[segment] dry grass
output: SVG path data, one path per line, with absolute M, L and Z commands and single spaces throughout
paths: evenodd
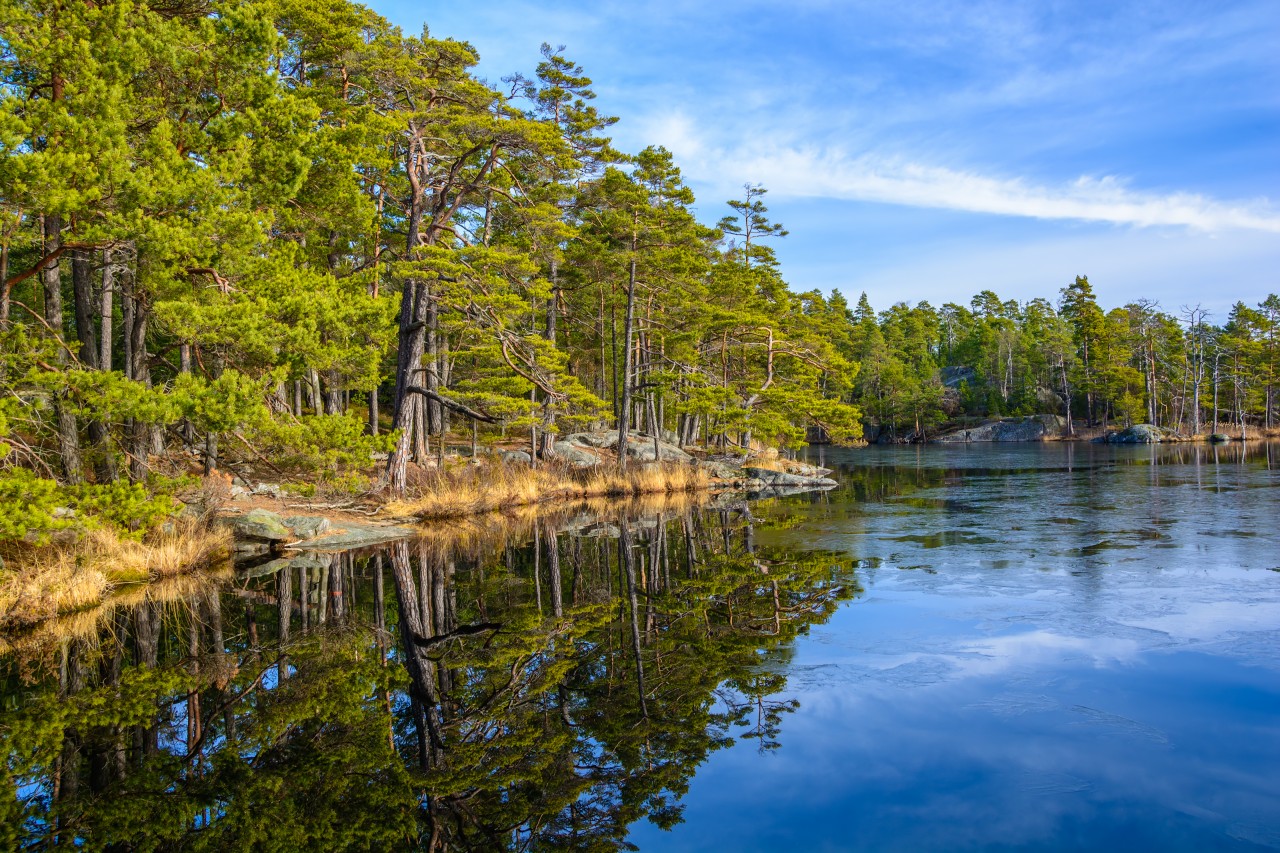
M 538 467 L 485 461 L 451 470 L 429 472 L 416 483 L 413 496 L 387 504 L 389 515 L 425 520 L 459 518 L 554 501 L 578 500 L 596 497 L 614 497 L 687 492 L 706 489 L 711 480 L 703 469 L 688 464 L 660 464 L 634 465 L 624 474 L 609 466 L 581 469 L 545 462 Z
M 84 608 L 56 615 L 27 626 L 25 630 L 9 629 L 9 633 L 0 633 L 0 655 L 17 660 L 27 668 L 39 666 L 66 641 L 74 639 L 94 643 L 100 640 L 104 628 L 122 607 L 127 611 L 144 603 L 155 603 L 172 607 L 184 607 L 196 597 L 206 593 L 214 585 L 227 582 L 234 575 L 230 560 L 216 562 L 202 571 L 162 577 L 146 584 L 126 584 L 116 588 L 109 588 L 101 600 Z
M 744 465 L 771 471 L 788 472 L 790 467 L 787 461 L 779 458 L 761 457 L 752 457 L 745 462 Z
M 100 605 L 115 588 L 170 578 L 204 566 L 229 552 L 231 543 L 229 530 L 208 528 L 193 522 L 175 524 L 169 531 L 154 533 L 141 542 L 122 539 L 111 530 L 92 530 L 73 543 L 32 547 L 6 556 L 5 570 L 0 573 L 0 631 L 22 630 L 65 614 L 75 613 Z

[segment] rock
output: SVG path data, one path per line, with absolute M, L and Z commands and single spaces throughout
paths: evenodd
M 499 455 L 503 462 L 512 463 L 518 463 L 529 464 L 533 461 L 531 455 L 525 451 L 502 451 Z
M 580 446 L 598 448 L 608 448 L 617 446 L 618 434 L 616 430 L 608 431 L 603 430 L 592 432 L 575 433 L 565 437 L 564 442 Z
M 248 492 L 247 489 L 239 485 L 232 485 L 229 490 L 229 494 L 232 500 L 242 500 L 248 496 Z
M 312 539 L 328 531 L 332 525 L 329 519 L 322 517 L 300 516 L 290 516 L 282 518 L 283 522 L 298 539 Z
M 633 431 L 628 436 L 627 450 L 628 456 L 640 461 L 652 461 L 656 459 L 667 462 L 690 462 L 693 457 L 672 443 L 659 440 L 657 453 L 655 457 L 653 437 Z M 576 433 L 566 436 L 562 442 L 557 442 L 557 447 L 562 443 L 584 448 L 604 449 L 617 447 L 618 439 L 617 431 L 602 431 Z
M 1214 433 L 1209 436 L 1208 441 L 1212 443 L 1224 443 L 1230 441 L 1229 436 L 1223 433 Z
M 1164 432 L 1155 426 L 1148 424 L 1137 424 L 1116 433 L 1109 433 L 1105 438 L 1105 443 L 1124 444 L 1144 444 L 1159 443 L 1164 440 Z
M 305 543 L 308 549 L 346 550 L 403 539 L 415 535 L 411 528 L 399 527 L 363 525 L 343 522 L 340 528 L 334 528 L 325 535 L 309 540 Z
M 553 444 L 554 455 L 570 464 L 583 468 L 596 466 L 601 463 L 600 457 L 581 447 L 566 441 L 558 441 Z
M 949 388 L 958 388 L 963 382 L 971 386 L 977 382 L 977 374 L 973 368 L 965 366 L 952 366 L 942 368 L 939 373 L 939 378 L 942 384 Z
M 257 541 L 285 541 L 293 538 L 292 533 L 278 514 L 262 509 L 254 509 L 247 513 L 230 519 L 230 524 L 237 539 Z
M 633 437 L 628 443 L 627 451 L 628 456 L 642 462 L 655 461 L 689 463 L 694 458 L 678 447 L 658 441 L 656 455 L 654 441 L 650 438 L 643 438 L 638 440 Z
M 753 466 L 744 466 L 743 470 L 751 480 L 758 481 L 764 487 L 810 487 L 833 486 L 837 485 L 836 481 L 823 477 L 810 477 Z
M 744 479 L 748 476 L 743 469 L 731 463 L 719 460 L 710 459 L 698 463 L 700 467 L 704 468 L 712 478 L 724 480 L 735 480 Z
M 51 513 L 52 518 L 57 519 L 72 519 L 77 517 L 77 513 L 73 508 L 65 507 L 55 507 Z
M 790 465 L 791 472 L 802 476 L 813 477 L 826 477 L 831 474 L 834 470 L 826 468 L 795 462 Z
M 996 442 L 1018 442 L 1041 441 L 1048 437 L 1054 437 L 1062 435 L 1066 425 L 1065 419 L 1052 414 L 1041 414 L 1019 419 L 1005 419 L 988 421 L 977 426 L 940 436 L 933 440 L 938 443 Z
M 1062 397 L 1052 389 L 1045 386 L 1037 386 L 1034 391 L 1037 407 L 1046 412 L 1052 413 L 1055 415 L 1063 411 L 1064 406 Z
M 280 498 L 282 491 L 280 484 L 268 483 L 261 483 L 254 487 L 252 494 L 260 496 L 267 496 L 275 498 Z

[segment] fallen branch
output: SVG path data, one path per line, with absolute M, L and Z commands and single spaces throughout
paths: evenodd
M 497 419 L 471 409 L 463 404 L 445 397 L 433 391 L 417 386 L 406 386 L 403 390 L 407 393 L 416 393 L 475 420 L 491 424 L 498 423 Z

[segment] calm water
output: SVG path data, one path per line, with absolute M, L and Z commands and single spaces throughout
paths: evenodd
M 703 507 L 665 503 L 580 507 L 500 525 L 456 526 L 390 549 L 230 570 L 214 585 L 174 582 L 3 645 L 0 732 L 8 768 L 0 801 L 0 847 L 71 845 L 125 849 L 560 849 L 637 845 L 641 850 L 1280 849 L 1280 448 L 1048 446 L 826 450 L 842 487 L 826 493 Z

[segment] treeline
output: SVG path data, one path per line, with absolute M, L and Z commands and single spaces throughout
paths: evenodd
M 4 339 L 0 431 L 7 445 L 6 494 L 30 501 L 55 480 L 72 489 L 145 481 L 180 450 L 210 469 L 233 457 L 330 475 L 381 451 L 390 454 L 383 479 L 403 491 L 409 459 L 427 464 L 447 439 L 518 439 L 549 454 L 554 434 L 590 425 L 663 433 L 680 442 L 799 444 L 816 425 L 837 439 L 858 439 L 860 412 L 848 402 L 855 368 L 837 348 L 846 320 L 821 294 L 790 292 L 765 239 L 782 235 L 752 185 L 715 228 L 699 222 L 672 154 L 657 146 L 630 156 L 613 148 L 606 133 L 616 119 L 596 110 L 588 76 L 558 48 L 545 46 L 534 72 L 489 83 L 473 73 L 478 54 L 465 42 L 404 34 L 372 11 L 344 0 L 252 2 L 22 2 L 6 2 L 0 30 L 0 328 Z
M 921 440 L 947 423 L 966 416 L 1014 416 L 1046 413 L 1064 416 L 1068 433 L 1080 424 L 1101 428 L 1146 423 L 1192 435 L 1233 424 L 1246 436 L 1250 428 L 1275 429 L 1280 423 L 1280 296 L 1272 294 L 1254 308 L 1238 301 L 1221 324 L 1199 305 L 1171 314 L 1145 299 L 1106 311 L 1099 306 L 1087 277 L 1081 276 L 1062 289 L 1057 305 L 1041 297 L 1025 302 L 1002 300 L 992 291 L 982 291 L 966 306 L 899 303 L 877 315 L 865 297 L 848 313 L 853 331 L 840 348 L 846 359 L 861 365 L 848 399 L 864 409 L 871 432 L 888 440 Z M 847 310 L 833 297 L 834 310 Z

